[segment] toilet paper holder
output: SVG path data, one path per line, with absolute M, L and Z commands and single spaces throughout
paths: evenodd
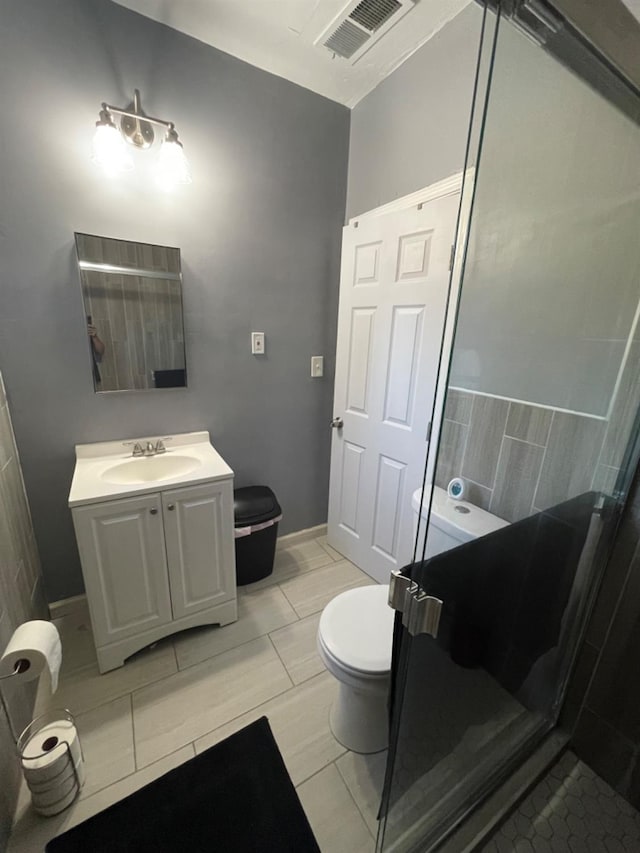
M 21 763 L 21 769 L 25 768 L 25 762 L 35 761 L 46 756 L 51 750 L 59 746 L 63 746 L 70 764 L 75 781 L 75 796 L 68 806 L 78 798 L 83 783 L 80 777 L 78 767 L 73 755 L 70 741 L 56 739 L 56 742 L 50 745 L 45 741 L 46 748 L 36 756 L 25 757 L 21 751 L 35 733 L 31 731 L 33 727 L 52 714 L 51 711 L 32 720 L 19 735 L 15 731 L 12 718 L 1 685 L 0 686 L 0 704 L 7 719 L 12 737 Z M 24 674 L 32 666 L 28 659 L 21 658 L 15 662 L 13 672 L 5 675 L 0 675 L 0 681 L 10 681 L 13 677 Z M 56 715 L 62 713 L 75 726 L 75 722 L 71 713 L 66 708 L 55 711 Z M 78 741 L 82 761 L 84 761 L 81 743 Z
M 22 770 L 32 794 L 34 808 L 42 814 L 54 815 L 67 808 L 77 799 L 84 782 L 81 772 L 84 762 L 84 754 L 73 716 L 68 709 L 51 709 L 38 716 L 27 725 L 15 743 Z M 43 783 L 49 790 L 57 785 L 63 785 L 73 777 L 74 783 L 72 787 L 66 785 L 62 794 L 56 799 L 45 804 L 48 811 L 40 811 L 35 800 L 37 789 L 28 775 L 39 771 L 38 762 L 43 758 L 53 755 L 57 749 L 55 764 L 66 755 L 62 768 L 58 768 L 51 774 L 36 783 L 40 792 Z M 70 739 L 51 735 L 52 725 L 59 729 L 61 723 L 68 723 L 73 735 Z M 36 739 L 40 735 L 45 738 L 30 755 L 26 753 L 31 744 L 37 743 Z M 73 797 L 68 798 L 73 791 Z M 70 766 L 71 773 L 67 772 Z
M 6 675 L 0 675 L 0 681 L 6 681 L 11 679 L 16 676 L 24 674 L 30 668 L 31 664 L 29 660 L 25 658 L 21 658 L 15 662 L 13 672 Z M 0 703 L 7 719 L 14 744 L 18 744 L 19 736 L 14 730 L 13 723 L 3 691 L 0 686 Z

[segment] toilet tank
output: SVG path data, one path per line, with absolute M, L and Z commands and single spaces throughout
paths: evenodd
M 508 522 L 466 501 L 451 499 L 444 490 L 434 485 L 427 543 L 426 557 L 430 557 L 482 536 L 506 526 Z M 419 528 L 419 537 L 417 554 L 418 560 L 422 557 L 427 520 L 428 489 L 425 489 L 425 506 L 421 507 L 422 488 L 413 493 L 412 502 L 414 529 L 414 540 Z

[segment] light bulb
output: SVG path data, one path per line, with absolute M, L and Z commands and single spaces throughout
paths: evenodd
M 93 150 L 92 161 L 103 168 L 107 174 L 112 175 L 122 171 L 127 171 L 133 169 L 133 163 L 125 141 L 113 122 L 108 112 L 103 110 L 100 115 L 100 119 L 96 124 L 96 129 L 93 141 Z
M 163 188 L 168 189 L 178 184 L 188 184 L 192 182 L 189 164 L 184 152 L 182 144 L 178 140 L 176 130 L 171 126 L 161 147 L 157 165 L 157 178 L 159 183 Z

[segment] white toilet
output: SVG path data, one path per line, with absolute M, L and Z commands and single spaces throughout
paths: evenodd
M 387 702 L 390 676 L 394 612 L 387 603 L 389 586 L 376 584 L 349 590 L 337 596 L 325 608 L 320 619 L 317 641 L 319 655 L 327 668 L 339 681 L 339 693 L 330 711 L 330 727 L 336 739 L 349 750 L 360 753 L 373 753 L 385 749 L 388 744 L 388 711 Z
M 464 500 L 455 500 L 449 497 L 446 491 L 441 488 L 434 486 L 425 557 L 430 557 L 509 525 L 508 522 Z M 422 559 L 427 521 L 428 491 L 425 490 L 425 505 L 421 506 L 422 488 L 414 492 L 412 499 L 414 542 L 416 534 L 419 534 L 417 554 L 417 560 Z
M 317 641 L 319 654 L 325 665 L 339 682 L 339 692 L 330 712 L 330 723 L 333 734 L 343 746 L 357 753 L 375 753 L 388 746 L 388 694 L 390 675 L 394 617 L 396 612 L 387 605 L 389 585 L 372 585 L 349 590 L 340 594 L 325 607 L 320 619 Z M 426 556 L 432 556 L 506 526 L 507 522 L 470 503 L 451 499 L 443 489 L 434 486 L 434 491 Z M 418 530 L 418 519 L 421 518 L 418 560 L 422 558 L 427 512 L 421 505 L 421 489 L 413 494 L 414 536 Z

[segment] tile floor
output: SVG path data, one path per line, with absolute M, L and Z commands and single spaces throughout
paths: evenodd
M 373 581 L 327 545 L 324 536 L 279 546 L 273 576 L 239 590 L 239 620 L 230 626 L 195 629 L 168 639 L 132 657 L 124 667 L 101 676 L 96 666 L 89 619 L 84 607 L 59 619 L 64 658 L 59 689 L 51 704 L 69 708 L 76 717 L 86 759 L 87 780 L 79 800 L 63 814 L 46 820 L 31 812 L 27 790 L 22 790 L 8 853 L 41 853 L 47 840 L 129 794 L 262 715 L 266 714 L 323 853 L 371 853 L 375 848 L 376 816 L 386 755 L 362 756 L 346 751 L 330 734 L 327 715 L 337 686 L 316 654 L 315 640 L 320 611 L 331 598 L 343 590 Z
M 587 766 L 569 750 L 536 786 L 483 848 L 482 853 L 638 853 L 640 849 L 640 814 Z

